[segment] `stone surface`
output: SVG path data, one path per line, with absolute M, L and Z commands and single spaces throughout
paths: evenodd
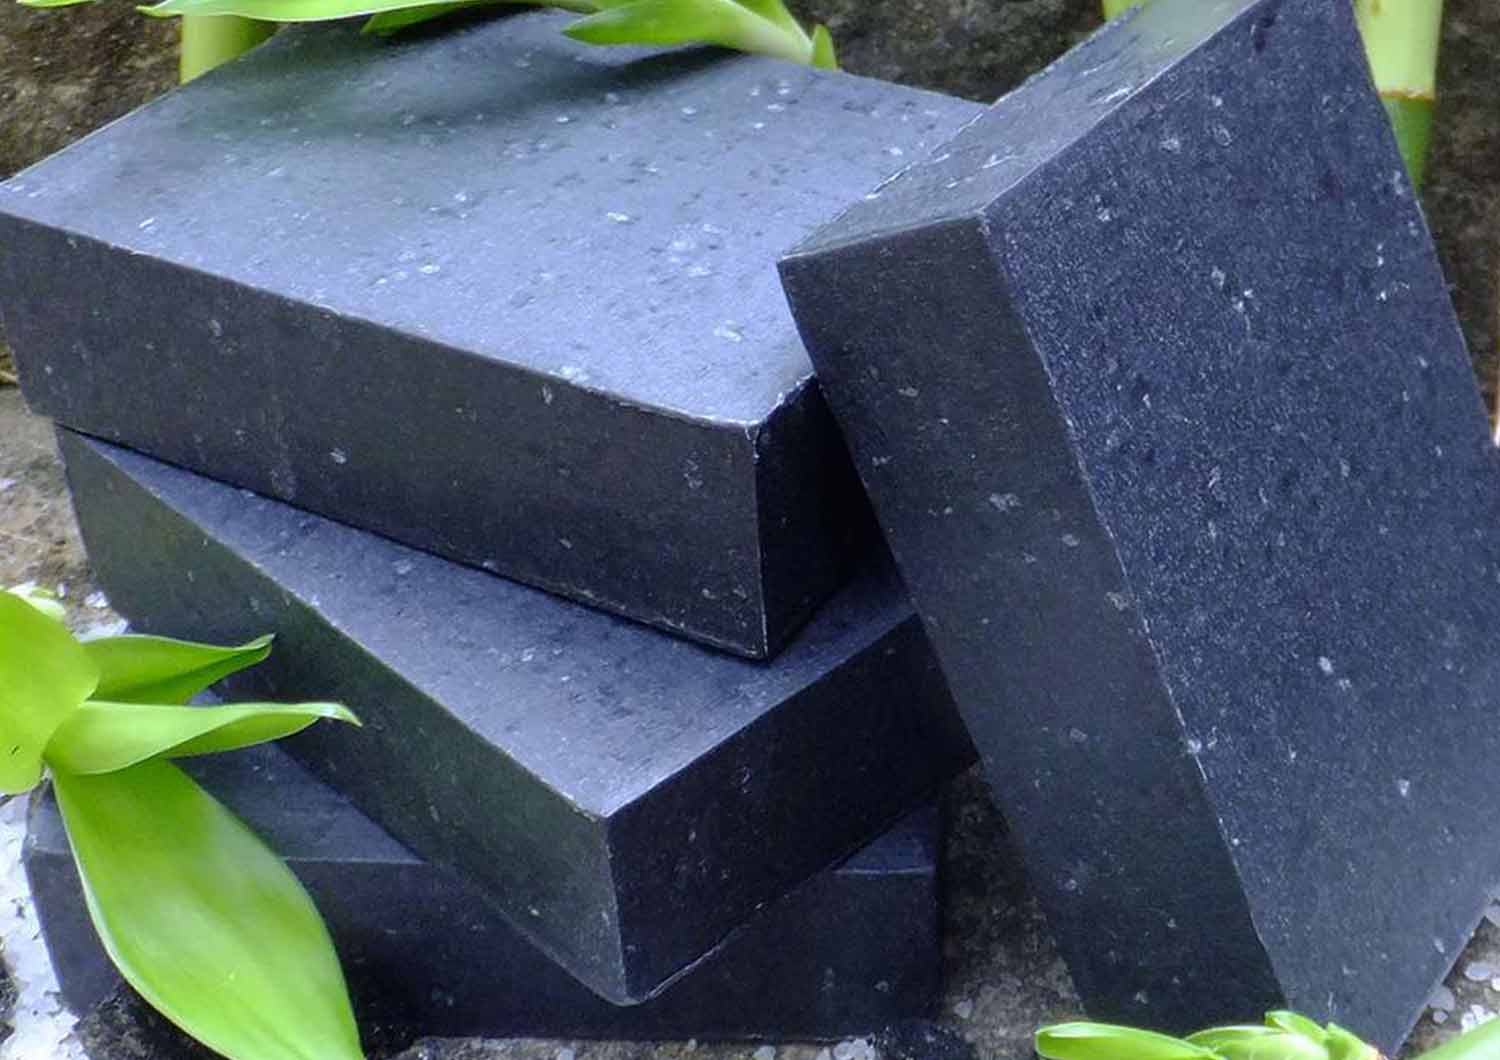
M 770 655 L 847 576 L 869 517 L 776 282 L 774 254 L 835 212 L 851 188 L 871 184 L 978 113 L 970 103 L 842 75 L 702 50 L 663 54 L 582 46 L 557 32 L 569 16 L 530 12 L 388 43 L 345 25 L 293 31 L 0 185 L 0 308 L 31 405 L 64 424 L 383 534 L 751 657 Z
M 1500 876 L 1500 818 L 1488 769 L 1500 748 L 1494 717 L 1500 608 L 1500 470 L 1440 271 L 1366 70 L 1348 6 L 1304 0 L 1159 0 L 1143 14 L 1107 29 L 799 247 L 783 265 L 789 292 L 822 381 L 1020 845 L 1083 999 L 1102 1017 L 1176 1027 L 1235 1018 L 1279 1001 L 1359 1028 L 1387 1048 L 1398 1043 L 1473 928 L 1486 887 Z
M 914 614 L 889 568 L 866 571 L 836 597 L 771 665 L 737 659 L 434 557 L 64 431 L 62 442 L 79 519 L 95 571 L 115 607 L 142 630 L 230 643 L 267 630 L 281 637 L 272 659 L 228 681 L 228 691 L 244 699 L 339 699 L 361 713 L 366 729 L 317 726 L 286 745 L 413 850 L 476 879 L 533 941 L 595 990 L 614 1001 L 642 1001 L 721 941 L 759 906 L 870 840 L 965 765 L 972 754 Z
M 278 749 L 259 748 L 247 753 L 215 756 L 190 763 L 191 771 L 274 848 L 303 880 L 326 918 L 342 960 L 361 1025 L 387 1041 L 425 1036 L 665 1038 L 835 1038 L 877 1030 L 893 1020 L 930 1014 L 937 997 L 939 965 L 936 870 L 937 808 L 918 811 L 834 870 L 822 874 L 758 915 L 723 947 L 651 1003 L 619 1008 L 597 998 L 517 934 L 470 883 L 418 859 Z M 109 997 L 119 981 L 92 929 L 56 803 L 49 794 L 34 797 L 25 859 L 39 915 L 68 1005 L 82 1014 Z

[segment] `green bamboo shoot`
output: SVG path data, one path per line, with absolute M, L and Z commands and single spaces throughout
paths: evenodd
M 1442 21 L 1442 0 L 1355 0 L 1355 9 L 1376 86 L 1390 116 L 1413 185 L 1420 188 L 1424 175 L 1436 96 L 1436 73 Z

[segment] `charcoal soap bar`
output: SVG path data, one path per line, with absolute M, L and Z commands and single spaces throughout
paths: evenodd
M 393 835 L 427 859 L 469 875 L 551 957 L 612 1002 L 643 1001 L 711 950 L 761 906 L 870 841 L 967 764 L 973 754 L 914 612 L 890 569 L 867 571 L 826 605 L 773 664 L 742 660 L 404 547 L 111 446 L 63 431 L 61 437 L 76 508 L 94 570 L 117 609 L 144 631 L 227 643 L 274 631 L 279 639 L 270 660 L 227 681 L 226 692 L 240 699 L 336 699 L 357 710 L 366 727 L 316 726 L 285 745 Z
M 1100 1017 L 1175 1028 L 1234 1020 L 1281 1002 L 1353 1027 L 1393 1051 L 1464 942 L 1500 869 L 1500 726 L 1500 468 L 1428 232 L 1367 71 L 1349 4 L 1312 0 L 1160 0 L 1096 35 L 795 249 L 783 263 L 784 282 L 825 390 L 1013 830 L 1083 999 Z
M 822 1039 L 874 1032 L 893 1020 L 930 1015 L 939 983 L 936 870 L 937 808 L 920 809 L 838 867 L 815 877 L 758 915 L 711 956 L 652 1002 L 621 1008 L 598 999 L 511 928 L 469 882 L 416 857 L 281 751 L 264 747 L 186 762 L 201 782 L 270 844 L 303 880 L 330 925 L 362 1024 L 404 1029 L 413 1036 Z M 76 871 L 54 799 L 38 794 L 32 801 L 24 860 L 41 925 L 68 1007 L 81 1014 L 108 995 L 118 981 L 89 921 Z
M 358 27 L 314 27 L 283 35 L 243 60 L 183 87 L 0 186 L 0 309 L 31 407 L 66 425 L 325 515 L 749 657 L 767 657 L 843 582 L 873 525 L 776 281 L 775 256 L 861 189 L 947 136 L 981 108 L 932 94 L 758 58 L 591 48 L 559 34 L 572 16 L 531 12 L 392 43 L 358 34 Z

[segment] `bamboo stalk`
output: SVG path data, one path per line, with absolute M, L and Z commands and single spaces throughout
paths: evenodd
M 276 30 L 277 24 L 232 16 L 186 16 L 182 18 L 179 69 L 180 82 L 185 83 L 249 50 L 269 38 Z
M 1424 177 L 1436 96 L 1436 72 L 1441 30 L 1443 0 L 1355 0 L 1355 8 L 1375 83 L 1390 116 L 1413 186 L 1420 188 Z

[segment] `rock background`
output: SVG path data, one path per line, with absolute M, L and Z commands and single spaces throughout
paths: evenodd
M 717 1046 L 695 1043 L 618 1043 L 433 1041 L 382 1044 L 377 1053 L 413 1060 L 854 1060 L 881 1054 L 889 1060 L 965 1060 L 1030 1056 L 1029 1037 L 1037 1023 L 1070 1014 L 1077 1004 L 1070 982 L 1007 850 L 1004 828 L 972 775 L 950 797 L 952 822 L 944 856 L 946 993 L 940 1021 L 894 1027 L 875 1042 Z M 140 18 L 126 0 L 105 0 L 85 8 L 37 13 L 0 0 L 0 179 L 169 88 L 175 78 L 175 25 Z M 1500 64 L 1500 5 L 1493 0 L 1448 0 L 1441 101 L 1425 201 L 1484 390 L 1494 396 L 1500 329 Z M 847 70 L 982 100 L 992 100 L 1040 68 L 1097 25 L 1096 0 L 792 0 L 800 16 L 829 23 Z M 115 621 L 89 577 L 46 425 L 25 413 L 15 391 L 3 389 L 7 357 L 0 343 L 0 584 L 31 580 L 66 589 L 75 626 Z M 1500 1006 L 1500 909 L 1496 905 L 1413 1036 L 1412 1047 L 1428 1046 Z M 194 1060 L 205 1055 L 126 995 L 89 1014 L 76 1033 L 95 1060 Z M 7 983 L 0 968 L 0 1013 L 5 1012 Z M 18 1054 L 0 1046 L 0 1060 Z M 35 931 L 6 934 L 13 941 Z

